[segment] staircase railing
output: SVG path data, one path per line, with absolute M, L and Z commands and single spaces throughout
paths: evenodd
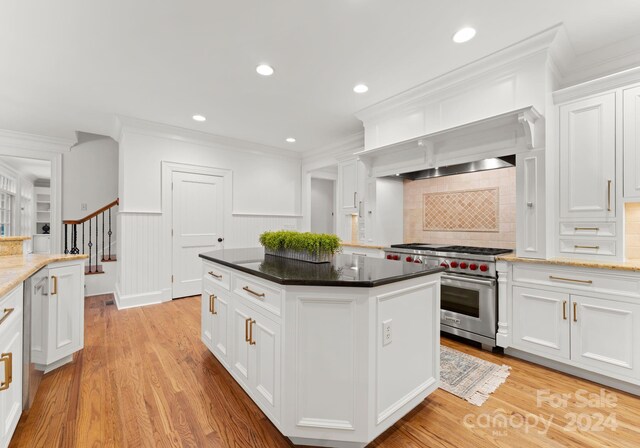
M 102 250 L 101 262 L 111 261 L 115 261 L 111 254 L 112 222 L 112 209 L 119 205 L 119 198 L 79 220 L 67 220 L 63 221 L 64 227 L 64 254 L 85 254 L 85 236 L 89 239 L 86 245 L 89 252 L 89 258 L 88 273 L 97 273 L 99 266 L 99 244 L 101 243 Z M 81 232 L 81 245 L 79 249 L 78 245 L 78 230 L 80 226 Z M 88 227 L 88 233 L 85 235 L 85 228 Z M 102 218 L 101 229 L 100 233 L 100 218 Z M 108 224 L 104 223 L 108 220 Z

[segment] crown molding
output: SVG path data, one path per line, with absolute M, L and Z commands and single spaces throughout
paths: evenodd
M 564 103 L 576 99 L 606 91 L 626 86 L 632 84 L 640 82 L 640 66 L 633 68 L 578 84 L 553 92 L 553 96 L 554 104 Z
M 5 147 L 13 149 L 17 149 L 35 151 L 57 153 L 61 153 L 68 152 L 75 143 L 73 140 L 39 135 L 20 132 L 7 130 L 0 130 L 0 148 Z
M 199 145 L 229 149 L 254 154 L 281 157 L 300 160 L 304 157 L 302 153 L 247 141 L 239 139 L 211 134 L 205 132 L 192 130 L 171 125 L 123 116 L 117 116 L 110 136 L 119 143 L 125 133 L 133 133 Z
M 303 165 L 308 166 L 315 166 L 319 167 L 332 165 L 336 163 L 341 159 L 353 157 L 355 153 L 361 151 L 364 147 L 364 131 L 361 130 L 329 145 L 304 153 Z
M 387 99 L 372 105 L 356 113 L 355 116 L 362 121 L 367 121 L 435 93 L 463 83 L 471 79 L 475 79 L 493 71 L 507 67 L 542 52 L 548 52 L 553 45 L 559 32 L 565 27 L 561 24 L 557 24 L 532 36 L 441 75 Z

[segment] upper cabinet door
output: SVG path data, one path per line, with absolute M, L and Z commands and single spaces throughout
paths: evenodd
M 339 167 L 339 174 L 340 178 L 342 207 L 344 210 L 355 211 L 358 205 L 358 163 L 356 159 L 351 161 L 342 163 Z
M 560 184 L 561 218 L 608 218 L 615 217 L 615 143 L 615 93 L 608 93 L 580 101 L 560 106 Z
M 640 197 L 640 87 L 624 90 L 623 102 L 624 116 L 623 120 L 624 176 L 624 197 Z
M 66 357 L 83 348 L 84 338 L 84 297 L 83 264 L 69 266 L 49 268 L 49 278 L 50 284 L 48 305 L 45 317 L 48 323 L 47 346 L 46 362 L 50 364 Z

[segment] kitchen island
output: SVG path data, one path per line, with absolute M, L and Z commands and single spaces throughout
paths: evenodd
M 440 274 L 444 269 L 361 256 L 337 254 L 331 263 L 316 264 L 266 255 L 261 248 L 220 250 L 203 254 L 202 341 L 279 430 L 296 444 L 335 447 L 362 447 L 373 440 L 421 402 L 439 386 L 440 328 Z

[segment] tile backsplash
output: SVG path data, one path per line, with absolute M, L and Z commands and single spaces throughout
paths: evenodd
M 413 181 L 404 181 L 404 239 L 405 243 L 414 242 L 478 246 L 515 249 L 516 201 L 516 168 L 508 168 Z
M 640 259 L 640 203 L 625 203 L 625 255 L 627 259 Z

